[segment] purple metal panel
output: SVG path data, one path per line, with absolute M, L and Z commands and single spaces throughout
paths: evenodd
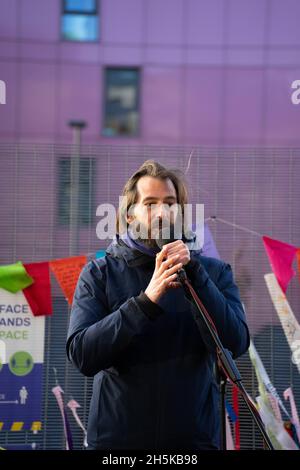
M 158 44 L 162 46 L 169 45 L 181 45 L 183 42 L 183 26 L 184 4 L 183 0 L 152 0 L 147 2 L 147 23 L 146 27 L 147 33 L 147 42 L 149 45 L 154 44 Z
M 220 67 L 223 61 L 224 53 L 222 49 L 217 47 L 209 47 L 205 48 L 191 48 L 187 49 L 185 54 L 186 56 L 186 62 L 187 72 L 191 66 L 195 65 L 197 66 L 201 65 L 205 68 L 206 67 L 212 65 Z
M 260 70 L 234 68 L 226 70 L 224 91 L 225 99 L 224 108 L 225 112 L 222 124 L 224 130 L 223 135 L 224 139 L 224 143 L 229 144 L 233 142 L 243 145 L 257 144 L 261 141 L 263 126 L 263 72 Z
M 186 29 L 187 44 L 191 46 L 216 45 L 223 45 L 223 32 L 224 0 L 187 0 L 184 7 L 187 9 L 187 21 L 188 21 Z
M 10 40 L 1 40 L 0 43 L 0 57 L 4 59 L 16 59 L 17 57 L 18 43 L 14 41 Z
M 182 109 L 181 96 L 182 83 L 181 78 L 181 70 L 173 67 L 147 67 L 143 75 L 144 79 L 143 86 L 143 100 L 144 104 L 143 111 L 143 128 L 145 137 L 150 137 L 154 140 L 180 142 L 182 134 L 182 130 L 181 109 Z
M 191 67 L 186 70 L 185 93 L 186 98 L 185 117 L 185 139 L 188 143 L 191 138 L 193 142 L 203 143 L 207 145 L 215 143 L 218 139 L 220 130 L 222 86 L 222 80 L 223 74 L 222 69 L 215 68 Z
M 44 0 L 28 0 L 19 3 L 18 9 L 20 9 L 18 13 L 20 16 L 20 38 L 43 41 L 58 41 L 60 38 L 60 24 L 61 4 L 61 0 L 51 0 L 51 2 Z
M 32 62 L 27 62 L 21 64 L 20 73 L 22 78 L 21 82 L 19 110 L 20 116 L 20 128 L 21 136 L 30 136 L 36 138 L 40 136 L 46 136 L 50 138 L 54 134 L 55 126 L 55 84 L 56 86 L 55 74 L 56 70 L 53 64 L 36 63 Z
M 101 68 L 95 65 L 65 64 L 61 66 L 59 90 L 59 101 L 57 105 L 59 112 L 58 120 L 59 124 L 58 133 L 68 139 L 71 137 L 71 131 L 67 124 L 69 120 L 85 120 L 87 125 L 83 133 L 85 137 L 91 137 L 95 138 L 100 135 L 101 126 L 102 88 L 102 83 Z
M 0 133 L 2 138 L 7 140 L 11 140 L 14 138 L 16 130 L 16 113 L 17 111 L 16 106 L 18 97 L 17 88 L 17 64 L 13 62 L 0 61 L 0 79 L 4 81 L 6 85 L 6 104 L 0 104 Z
M 82 63 L 84 68 L 84 63 L 100 63 L 100 53 L 101 55 L 100 46 L 98 43 L 82 43 L 64 42 L 60 44 L 59 51 L 59 55 L 60 59 L 63 63 L 68 62 L 75 62 Z
M 20 53 L 20 59 L 23 61 L 38 60 L 36 61 L 50 62 L 57 61 L 58 57 L 58 45 L 56 44 L 45 43 L 21 42 L 19 46 Z
M 0 37 L 7 38 L 15 38 L 17 35 L 17 18 L 16 14 L 17 8 L 17 0 L 2 0 L 0 8 L 1 9 L 0 20 Z
M 137 66 L 143 64 L 142 54 L 142 50 L 140 47 L 130 46 L 114 45 L 110 46 L 106 45 L 106 46 L 101 47 L 101 52 L 103 56 L 102 63 L 103 61 L 103 66 L 109 66 L 111 65 L 120 67 L 129 66 Z
M 299 15 L 300 5 L 298 0 L 285 0 L 284 2 L 280 0 L 272 0 L 269 14 L 270 14 L 269 22 L 270 22 L 268 38 L 268 43 L 271 45 L 283 46 L 284 45 L 299 45 L 300 41 Z
M 300 61 L 299 56 L 299 47 L 297 46 L 291 49 L 286 47 L 282 48 L 273 48 L 275 49 L 270 48 L 268 51 L 267 60 L 268 67 L 272 67 L 283 66 L 293 68 L 298 65 Z M 299 76 L 297 74 L 297 79 Z
M 265 42 L 265 30 L 267 10 L 267 0 L 253 0 L 249 1 L 245 0 L 229 0 L 227 8 L 229 9 L 228 22 L 226 25 L 226 33 L 227 43 L 231 45 L 248 45 L 263 46 Z
M 266 97 L 266 121 L 265 138 L 266 144 L 273 145 L 299 145 L 300 139 L 299 118 L 300 120 L 300 105 L 294 105 L 291 101 L 291 95 L 294 90 L 291 89 L 291 83 L 296 79 L 300 79 L 300 66 L 293 68 L 275 68 L 269 69 L 266 73 L 267 80 Z
M 182 66 L 184 52 L 183 48 L 178 47 L 166 48 L 162 48 L 158 46 L 150 46 L 146 48 L 145 53 L 144 62 L 149 64 L 162 65 L 175 65 Z
M 255 48 L 247 48 L 247 51 L 243 48 L 229 48 L 226 52 L 226 65 L 229 70 L 230 65 L 234 67 L 238 66 L 242 66 L 248 69 L 251 68 L 255 69 L 258 67 L 263 68 L 265 64 L 266 56 L 265 52 L 263 48 L 259 48 L 253 47 Z
M 138 45 L 144 42 L 144 37 L 145 33 L 144 26 L 144 13 L 146 4 L 146 0 L 128 0 L 124 1 L 114 0 L 102 0 L 101 3 L 100 26 L 100 41 L 104 44 L 129 44 Z

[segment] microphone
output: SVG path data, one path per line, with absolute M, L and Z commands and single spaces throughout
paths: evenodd
M 168 244 L 180 239 L 175 237 L 174 229 L 174 225 L 170 225 L 169 235 L 164 229 L 160 230 L 159 235 L 156 239 L 156 245 L 157 243 L 158 248 L 162 249 L 164 245 Z M 184 268 L 182 266 L 177 272 L 177 280 L 182 284 L 187 280 L 187 276 Z
M 159 236 L 156 239 L 156 243 L 158 247 L 158 248 L 162 249 L 165 244 L 171 243 L 179 239 L 175 237 L 175 232 L 174 227 L 172 224 L 170 227 L 169 233 L 167 232 L 166 227 L 162 228 L 159 232 Z

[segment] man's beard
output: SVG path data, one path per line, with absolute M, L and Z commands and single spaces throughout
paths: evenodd
M 150 248 L 158 248 L 158 246 L 155 239 L 151 238 L 140 238 L 140 237 L 135 240 L 139 243 L 142 243 L 145 247 Z
M 146 247 L 152 249 L 158 247 L 156 240 L 162 238 L 166 238 L 166 234 L 170 234 L 174 233 L 174 224 L 170 222 L 168 225 L 161 222 L 155 226 L 151 234 L 151 228 L 147 228 L 142 222 L 139 222 L 136 227 L 139 234 L 148 234 L 148 237 L 136 236 L 134 238 L 135 241 L 142 244 Z

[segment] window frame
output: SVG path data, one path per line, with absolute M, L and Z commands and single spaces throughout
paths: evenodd
M 66 0 L 62 0 L 62 15 L 66 14 L 83 15 L 91 15 L 93 16 L 98 15 L 99 9 L 99 4 L 98 6 L 99 0 L 95 0 L 95 10 L 91 12 L 84 11 L 78 10 L 70 10 L 66 9 Z
M 102 77 L 103 81 L 102 106 L 102 122 L 100 136 L 106 139 L 137 139 L 141 137 L 141 94 L 142 72 L 142 67 L 138 65 L 127 66 L 119 65 L 107 65 L 103 67 L 103 75 Z M 136 85 L 137 93 L 137 107 L 139 115 L 137 131 L 134 135 L 127 135 L 121 134 L 113 135 L 109 136 L 104 133 L 104 128 L 106 114 L 107 78 L 107 72 L 111 70 L 118 70 L 122 71 L 133 70 L 137 72 L 137 87 Z
M 70 10 L 66 9 L 66 0 L 61 0 L 61 4 L 60 27 L 60 38 L 62 42 L 80 44 L 94 44 L 100 42 L 100 19 L 99 15 L 100 9 L 99 4 L 100 0 L 95 0 L 95 7 L 93 11 L 89 12 L 78 10 Z M 92 40 L 85 39 L 81 40 L 75 39 L 67 39 L 64 35 L 62 24 L 63 19 L 65 15 L 84 16 L 97 17 L 97 26 L 98 24 L 97 33 L 97 38 Z

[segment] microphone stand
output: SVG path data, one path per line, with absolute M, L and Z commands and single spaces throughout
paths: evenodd
M 215 345 L 218 362 L 219 371 L 221 379 L 221 392 L 222 430 L 222 434 L 221 438 L 222 450 L 226 450 L 226 431 L 225 408 L 225 403 L 226 383 L 228 378 L 234 385 L 237 386 L 247 407 L 262 435 L 264 442 L 269 450 L 275 450 L 267 434 L 262 420 L 259 414 L 255 404 L 247 392 L 242 382 L 242 378 L 229 350 L 223 347 L 215 326 L 211 318 L 187 277 L 185 270 L 182 267 L 178 272 L 178 280 L 182 285 L 189 296 L 191 296 L 199 314 L 194 314 L 194 318 L 201 332 L 203 325 L 203 321 L 206 326 Z

